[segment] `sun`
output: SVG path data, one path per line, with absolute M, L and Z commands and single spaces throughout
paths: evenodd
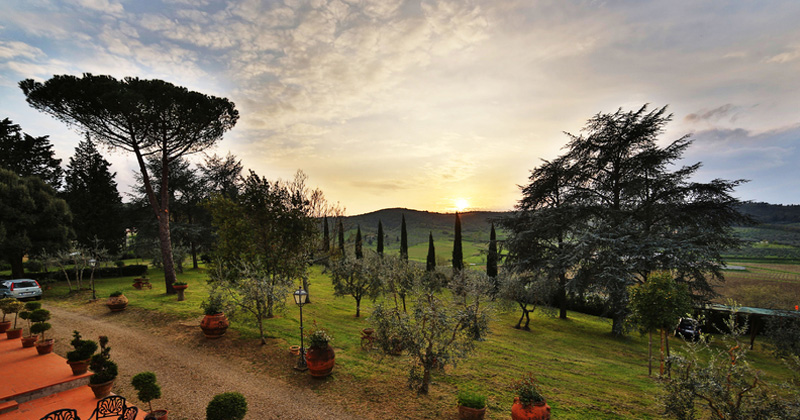
M 469 207 L 469 203 L 467 199 L 461 198 L 459 198 L 455 200 L 455 207 L 458 212 L 461 212 L 465 210 Z

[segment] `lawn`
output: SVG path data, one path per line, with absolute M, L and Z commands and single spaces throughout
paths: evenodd
M 288 345 L 299 344 L 299 310 L 288 301 L 284 312 L 265 322 L 270 344 L 263 347 L 258 345 L 257 328 L 251 319 L 244 317 L 233 318 L 231 333 L 221 340 L 238 340 L 257 366 L 298 386 L 305 386 L 361 415 L 374 418 L 451 419 L 455 416 L 455 394 L 460 388 L 483 392 L 490 399 L 486 419 L 508 419 L 513 396 L 508 384 L 526 372 L 533 372 L 540 381 L 544 393 L 553 409 L 553 417 L 560 419 L 661 419 L 657 397 L 660 391 L 658 380 L 647 376 L 647 340 L 637 334 L 619 340 L 610 336 L 610 320 L 572 312 L 568 320 L 560 320 L 536 311 L 530 332 L 512 328 L 519 314 L 514 311 L 497 307 L 489 339 L 480 343 L 472 357 L 435 375 L 430 395 L 419 397 L 406 387 L 407 358 L 384 355 L 360 348 L 360 330 L 370 325 L 368 317 L 354 318 L 355 304 L 351 297 L 334 297 L 330 279 L 315 266 L 311 273 L 311 304 L 304 307 L 304 321 L 307 325 L 314 322 L 331 330 L 335 338 L 333 345 L 337 353 L 334 374 L 324 381 L 314 381 L 293 371 L 289 357 L 267 357 L 275 352 L 288 353 Z M 201 268 L 187 271 L 178 277 L 190 285 L 183 303 L 163 292 L 163 275 L 152 269 L 153 290 L 134 290 L 131 285 L 132 277 L 97 280 L 98 296 L 105 297 L 115 290 L 122 290 L 130 301 L 130 307 L 160 312 L 158 318 L 179 320 L 198 319 L 202 314 L 199 304 L 206 296 L 205 270 Z M 758 339 L 749 362 L 765 372 L 766 378 L 785 382 L 789 374 L 779 362 L 768 356 Z M 86 302 L 87 292 L 69 294 L 65 284 L 57 283 L 45 292 L 49 302 L 80 308 Z M 680 351 L 683 344 L 677 339 L 671 339 L 673 351 Z M 362 313 L 369 314 L 372 302 L 363 302 Z

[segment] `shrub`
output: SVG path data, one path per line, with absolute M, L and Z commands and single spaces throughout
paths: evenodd
M 124 293 L 121 291 L 113 291 L 109 296 L 113 298 L 114 297 L 118 297 L 122 295 Z
M 67 352 L 67 359 L 71 362 L 84 361 L 90 359 L 97 349 L 98 347 L 97 342 L 90 340 L 83 340 L 79 332 L 76 329 L 73 333 L 73 339 L 70 343 L 75 350 Z
M 459 391 L 457 396 L 458 400 L 458 405 L 479 410 L 486 407 L 486 397 L 483 395 L 475 393 L 468 391 Z
M 545 400 L 544 396 L 540 393 L 536 380 L 532 373 L 528 373 L 519 380 L 512 383 L 511 388 L 516 394 L 523 405 L 532 405 L 536 403 L 544 402 Z
M 155 399 L 159 399 L 161 396 L 161 390 L 156 381 L 156 375 L 152 372 L 147 371 L 136 374 L 132 379 L 131 384 L 137 391 L 137 398 L 144 403 L 148 403 L 150 412 L 153 412 L 151 401 Z
M 222 297 L 217 294 L 213 294 L 209 296 L 209 300 L 201 302 L 201 307 L 204 311 L 205 315 L 214 315 L 219 314 L 223 312 L 224 303 Z
M 121 268 L 125 266 L 125 262 L 122 260 L 118 260 L 114 263 L 117 268 Z
M 115 379 L 118 374 L 118 368 L 115 362 L 110 360 L 110 347 L 107 346 L 108 340 L 106 336 L 99 336 L 99 342 L 101 350 L 100 353 L 93 355 L 90 364 L 90 368 L 94 374 L 94 375 L 90 377 L 90 384 L 101 384 Z
M 328 331 L 323 328 L 321 328 L 316 325 L 316 320 L 313 324 L 309 330 L 307 334 L 307 338 L 309 342 L 309 347 L 326 348 L 333 338 Z
M 242 420 L 245 416 L 247 412 L 247 403 L 245 397 L 241 394 L 237 392 L 227 392 L 214 396 L 209 403 L 206 410 L 206 420 Z
M 52 328 L 52 327 L 49 323 L 45 322 L 50 319 L 50 311 L 43 309 L 37 309 L 32 312 L 30 316 L 30 320 L 34 323 L 30 328 L 31 334 L 41 334 L 41 341 L 45 340 L 44 332 Z

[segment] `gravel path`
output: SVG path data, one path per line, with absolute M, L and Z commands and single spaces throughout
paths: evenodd
M 83 337 L 96 340 L 100 334 L 108 336 L 112 360 L 118 363 L 120 374 L 115 383 L 114 392 L 127 398 L 146 411 L 148 406 L 138 401 L 135 390 L 130 385 L 130 378 L 138 372 L 149 371 L 155 372 L 162 391 L 162 398 L 153 402 L 153 409 L 168 409 L 170 420 L 205 420 L 205 407 L 215 394 L 228 391 L 238 391 L 246 397 L 248 405 L 247 419 L 356 419 L 338 407 L 329 405 L 309 389 L 302 389 L 275 378 L 268 377 L 249 362 L 236 357 L 222 357 L 207 349 L 182 340 L 177 334 L 172 336 L 162 335 L 145 327 L 139 327 L 113 319 L 117 314 L 92 310 L 78 312 L 47 304 L 47 309 L 51 311 L 54 335 L 57 341 L 55 351 L 62 356 L 70 349 L 69 343 L 72 329 L 80 331 Z M 184 329 L 191 327 L 193 323 L 183 323 Z M 162 333 L 170 328 L 158 328 Z

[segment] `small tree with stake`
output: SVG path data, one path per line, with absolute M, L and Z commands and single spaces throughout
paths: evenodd
M 145 372 L 141 372 L 135 375 L 132 379 L 131 384 L 137 391 L 137 398 L 141 401 L 148 404 L 150 414 L 154 414 L 152 407 L 151 400 L 158 399 L 161 397 L 161 390 L 156 381 L 156 375 L 152 372 L 147 371 Z
M 351 295 L 356 302 L 356 317 L 360 317 L 360 308 L 361 300 L 365 297 L 375 298 L 381 290 L 381 280 L 380 276 L 382 263 L 379 257 L 370 255 L 369 257 L 358 259 L 354 259 L 347 257 L 339 258 L 333 262 L 331 268 L 331 276 L 334 288 L 334 295 L 339 296 Z
M 45 322 L 50 319 L 50 311 L 43 309 L 35 309 L 30 316 L 30 318 L 33 324 L 30 328 L 31 334 L 41 334 L 40 342 L 44 342 L 45 338 L 44 332 L 52 328 L 51 324 Z

